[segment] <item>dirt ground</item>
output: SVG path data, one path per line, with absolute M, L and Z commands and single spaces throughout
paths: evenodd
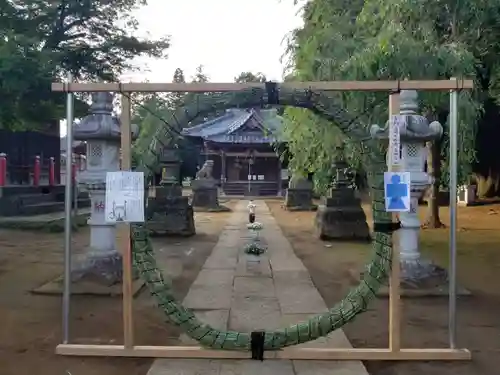
M 53 349 L 61 340 L 61 297 L 32 295 L 29 291 L 62 273 L 62 234 L 35 233 L 0 230 L 0 375 L 13 375 L 35 373 L 43 374 L 100 375 L 145 375 L 151 363 L 148 359 L 76 358 L 56 356 Z M 500 364 L 500 320 L 500 291 L 496 277 L 500 266 L 500 205 L 459 209 L 459 282 L 473 292 L 473 297 L 464 297 L 458 302 L 459 344 L 473 350 L 473 361 L 469 363 L 365 363 L 372 375 L 497 375 Z M 369 247 L 345 243 L 329 243 L 314 239 L 311 231 L 315 212 L 293 213 L 282 210 L 280 201 L 268 201 L 270 208 L 301 259 L 309 270 L 316 285 L 328 305 L 332 306 L 341 299 L 352 285 L 351 270 L 361 270 L 368 257 Z M 197 236 L 189 239 L 156 240 L 157 261 L 167 264 L 167 272 L 172 278 L 177 298 L 183 298 L 217 240 L 219 234 L 230 213 L 196 213 Z M 121 302 L 119 298 L 79 296 L 73 296 L 71 303 L 71 342 L 121 343 Z M 447 298 L 442 298 L 404 299 L 404 315 L 403 344 L 408 347 L 445 347 L 447 338 Z M 134 301 L 136 343 L 144 345 L 165 345 L 176 344 L 180 331 L 164 322 L 164 316 L 145 290 Z M 373 302 L 370 310 L 344 328 L 354 347 L 387 347 L 387 331 L 388 311 L 386 298 Z M 447 263 L 448 230 L 425 230 L 422 240 L 424 254 L 442 265 Z M 88 231 L 84 230 L 74 235 L 74 251 L 81 252 L 88 240 Z M 447 223 L 447 209 L 442 207 L 442 220 Z
M 55 356 L 54 349 L 61 341 L 61 296 L 32 295 L 31 290 L 60 275 L 63 271 L 63 234 L 55 234 L 0 230 L 0 375 L 36 374 L 45 375 L 146 375 L 152 360 L 142 359 L 85 358 Z M 173 280 L 173 288 L 177 297 L 182 300 L 218 239 L 219 234 L 231 213 L 195 213 L 197 236 L 189 239 L 155 239 L 155 249 L 162 261 L 173 266 L 167 270 Z M 120 297 L 71 296 L 70 342 L 118 344 L 122 342 L 122 314 Z M 176 344 L 180 331 L 164 322 L 164 317 L 145 289 L 134 299 L 134 312 L 136 345 L 165 345 Z M 78 254 L 88 243 L 89 234 L 87 228 L 73 235 L 73 250 Z M 234 202 L 227 202 L 228 207 Z
M 380 362 L 364 363 L 372 375 L 498 375 L 500 366 L 500 291 L 498 279 L 500 268 L 500 205 L 460 208 L 458 214 L 458 279 L 460 284 L 472 291 L 473 296 L 460 298 L 458 302 L 458 345 L 472 350 L 473 361 L 449 363 L 437 362 L 404 362 L 400 363 Z M 344 243 L 329 243 L 314 239 L 312 231 L 315 212 L 287 212 L 281 208 L 281 202 L 268 201 L 268 205 L 297 254 L 308 269 L 315 284 L 329 307 L 342 299 L 353 283 L 350 272 L 360 270 L 368 259 L 369 246 Z M 403 333 L 402 344 L 407 347 L 447 347 L 448 314 L 446 296 L 445 297 L 403 299 Z M 378 299 L 371 304 L 370 309 L 345 327 L 345 332 L 354 347 L 388 347 L 388 299 Z M 448 229 L 424 230 L 421 241 L 423 254 L 446 268 L 448 260 Z M 441 218 L 446 225 L 449 215 L 447 207 L 442 207 Z M 421 207 L 422 216 L 426 207 Z

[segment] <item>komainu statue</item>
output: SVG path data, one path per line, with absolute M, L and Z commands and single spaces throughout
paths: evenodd
M 192 181 L 191 186 L 193 194 L 192 197 L 192 205 L 195 210 L 200 211 L 209 211 L 211 212 L 228 211 L 228 208 L 219 204 L 217 180 L 212 176 L 213 172 L 214 160 L 206 160 L 205 162 L 196 175 L 196 179 Z
M 212 177 L 214 161 L 212 160 L 206 160 L 202 167 L 196 174 L 196 180 L 213 180 L 213 175 Z

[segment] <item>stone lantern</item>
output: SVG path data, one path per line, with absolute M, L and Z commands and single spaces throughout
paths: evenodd
M 90 245 L 84 259 L 75 266 L 72 277 L 74 281 L 86 276 L 109 285 L 121 282 L 122 276 L 122 267 L 121 254 L 116 248 L 115 238 L 116 240 L 115 225 L 105 222 L 105 205 L 106 173 L 120 170 L 120 148 L 121 132 L 119 119 L 112 114 L 113 108 L 113 94 L 105 92 L 100 92 L 92 94 L 92 104 L 90 108 L 90 114 L 74 125 L 74 140 L 87 141 L 87 168 L 78 175 L 77 184 L 89 192 L 91 199 L 91 214 L 88 223 L 90 227 Z M 132 126 L 132 139 L 137 137 L 137 126 Z
M 293 173 L 288 185 L 285 196 L 285 209 L 292 211 L 311 211 L 316 209 L 318 207 L 313 202 L 313 183 L 311 174 L 304 178 L 305 173 L 301 174 Z
M 189 198 L 182 195 L 182 189 L 180 181 L 180 167 L 181 161 L 174 146 L 164 147 L 160 156 L 160 167 L 161 179 L 159 185 L 155 187 L 155 195 L 148 198 L 146 217 L 147 217 L 147 226 L 151 233 L 156 235 L 177 236 L 191 236 L 196 234 L 194 220 L 193 208 L 189 203 Z
M 401 171 L 410 172 L 411 178 L 411 188 L 410 211 L 399 214 L 402 227 L 399 231 L 399 241 L 401 256 L 401 279 L 414 286 L 422 285 L 428 278 L 437 279 L 446 278 L 446 273 L 442 268 L 422 259 L 419 249 L 419 241 L 420 221 L 418 215 L 418 202 L 433 181 L 431 177 L 425 172 L 425 166 L 428 153 L 426 142 L 439 139 L 443 133 L 443 129 L 440 123 L 436 121 L 429 123 L 426 117 L 418 114 L 418 92 L 413 90 L 403 90 L 400 94 L 400 113 L 401 119 L 399 123 L 401 144 Z M 373 137 L 388 141 L 389 123 L 387 123 L 385 128 L 381 128 L 377 125 L 372 125 L 371 132 Z
M 321 203 L 318 207 L 315 219 L 315 232 L 318 237 L 323 240 L 347 240 L 370 241 L 371 238 L 366 220 L 366 216 L 361 205 L 361 201 L 356 195 L 352 186 L 352 181 L 348 178 L 347 174 L 349 167 L 345 159 L 344 147 L 337 147 L 337 155 L 336 159 L 332 165 L 332 171 L 334 172 L 333 183 L 330 188 L 328 194 L 322 198 Z

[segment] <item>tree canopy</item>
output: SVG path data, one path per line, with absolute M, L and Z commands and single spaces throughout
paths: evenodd
M 57 1 L 47 0 L 0 0 L 0 75 L 2 102 L 0 113 L 0 126 L 4 128 L 16 129 L 20 127 L 30 127 L 60 117 L 63 96 L 50 92 L 50 81 L 63 78 L 65 72 L 71 72 L 75 79 L 115 81 L 121 73 L 134 68 L 131 62 L 135 56 L 145 55 L 155 57 L 164 57 L 169 44 L 167 37 L 156 40 L 134 37 L 138 27 L 137 21 L 131 16 L 133 9 L 146 4 L 145 0 L 90 1 L 66 0 Z
M 470 176 L 473 165 L 477 160 L 476 145 L 478 122 L 482 116 L 485 103 L 490 99 L 498 103 L 498 87 L 499 68 L 498 59 L 499 13 L 500 0 L 465 1 L 459 2 L 447 0 L 424 0 L 417 2 L 401 0 L 388 1 L 380 0 L 309 0 L 303 6 L 303 26 L 293 31 L 288 39 L 289 79 L 306 80 L 366 80 L 389 79 L 446 79 L 452 77 L 467 77 L 475 80 L 477 89 L 472 92 L 460 92 L 459 125 L 459 181 L 463 182 Z M 290 140 L 289 147 L 294 156 L 290 166 L 294 169 L 315 172 L 318 185 L 324 188 L 336 144 L 343 141 L 334 124 L 328 123 L 306 110 L 291 108 L 286 111 L 285 136 Z M 345 92 L 332 95 L 332 99 L 337 101 L 358 119 L 359 125 L 367 128 L 373 123 L 384 124 L 387 118 L 387 102 L 380 93 L 360 92 Z M 447 93 L 427 93 L 420 93 L 421 106 L 420 111 L 430 119 L 440 120 L 445 128 L 445 137 L 434 148 L 441 162 L 437 164 L 439 170 L 447 171 L 448 144 L 447 129 L 449 101 Z M 348 156 L 352 165 L 359 168 L 359 154 L 358 145 L 347 142 Z M 444 173 L 439 182 L 447 184 L 448 176 Z
M 247 71 L 239 74 L 239 76 L 235 77 L 234 80 L 236 83 L 255 82 L 262 82 L 260 83 L 266 82 L 266 76 L 261 72 L 253 73 L 249 71 Z

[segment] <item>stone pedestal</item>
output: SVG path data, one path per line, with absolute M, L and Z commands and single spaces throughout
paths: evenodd
M 194 220 L 193 208 L 189 203 L 188 198 L 179 194 L 180 186 L 175 185 L 156 187 L 155 192 L 156 196 L 148 199 L 147 214 L 147 228 L 155 235 L 178 236 L 191 236 L 196 234 Z
M 192 201 L 191 203 L 195 211 L 204 212 L 202 211 L 215 212 L 229 211 L 228 208 L 219 204 L 218 193 L 218 188 L 214 179 L 201 179 L 192 181 L 191 187 L 193 195 L 192 196 Z
M 105 190 L 95 186 L 91 191 L 91 215 L 87 223 L 90 227 L 90 245 L 83 258 L 76 260 L 72 267 L 72 281 L 74 282 L 83 279 L 95 281 L 102 284 L 111 285 L 122 282 L 122 257 L 116 246 L 116 229 L 115 225 L 106 223 L 104 215 Z
M 475 185 L 463 185 L 458 188 L 457 203 L 462 206 L 470 206 L 475 204 L 476 200 L 477 186 Z
M 361 206 L 361 202 L 355 195 L 352 189 L 346 187 L 344 188 L 331 188 L 330 197 L 323 198 L 321 203 L 318 207 L 315 220 L 315 232 L 318 237 L 323 240 L 345 240 L 370 241 L 371 239 L 369 228 L 366 221 L 366 216 Z
M 292 211 L 311 211 L 317 209 L 317 206 L 313 204 L 313 186 L 312 182 L 305 179 L 301 179 L 293 182 L 291 181 L 289 187 L 286 192 L 285 199 L 285 209 Z

